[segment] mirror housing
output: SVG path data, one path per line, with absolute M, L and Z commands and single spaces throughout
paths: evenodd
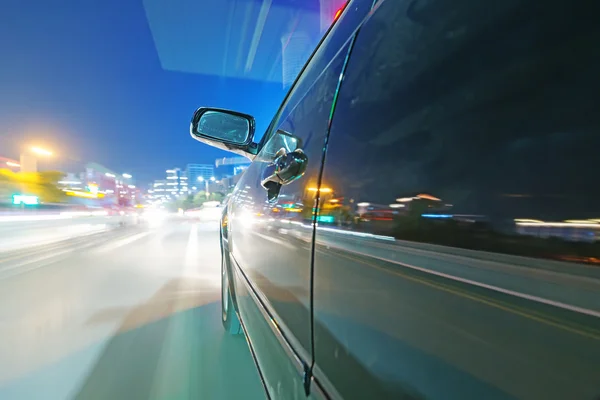
M 239 154 L 251 159 L 258 153 L 258 145 L 253 140 L 255 129 L 255 121 L 253 117 L 249 115 L 225 109 L 201 107 L 197 109 L 193 116 L 190 127 L 190 133 L 193 138 L 199 141 L 217 148 Z

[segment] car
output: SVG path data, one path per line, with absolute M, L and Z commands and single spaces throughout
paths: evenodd
M 184 215 L 190 218 L 195 219 L 202 222 L 207 222 L 212 221 L 216 222 L 220 221 L 222 212 L 221 202 L 217 201 L 205 201 L 201 207 L 196 208 L 185 211 Z
M 267 394 L 271 399 L 593 399 L 600 395 L 600 193 L 597 176 L 600 141 L 600 23 L 600 2 L 579 0 L 510 0 L 493 2 L 469 0 L 351 0 L 310 57 L 260 140 L 254 140 L 256 121 L 247 113 L 203 106 L 194 113 L 190 129 L 193 139 L 252 159 L 224 207 L 220 232 L 222 259 L 222 324 L 229 334 L 245 334 Z

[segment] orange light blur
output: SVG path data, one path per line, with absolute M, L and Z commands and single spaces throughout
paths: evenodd
M 324 187 L 325 188 L 321 188 L 320 191 L 322 193 L 330 193 L 334 191 L 330 188 Z M 307 190 L 315 192 L 319 191 L 319 189 L 315 187 L 311 187 Z
M 338 19 L 341 14 L 343 10 L 343 8 L 340 9 L 339 8 L 335 14 L 334 19 L 335 22 Z
M 103 198 L 105 194 L 101 193 L 93 194 L 93 193 L 77 191 L 67 191 L 64 193 L 68 196 L 78 197 L 87 198 Z
M 418 198 L 431 200 L 434 201 L 441 201 L 440 199 L 430 195 L 426 194 L 420 194 L 416 196 L 418 197 Z
M 347 1 L 344 5 L 337 10 L 334 16 L 333 22 L 337 21 L 337 20 L 341 15 L 348 3 Z

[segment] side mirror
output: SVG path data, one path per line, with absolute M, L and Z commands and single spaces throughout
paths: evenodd
M 190 129 L 190 134 L 194 139 L 218 148 L 240 154 L 249 158 L 253 158 L 257 153 L 258 146 L 253 141 L 255 126 L 255 121 L 252 116 L 228 110 L 213 108 L 205 108 L 203 107 L 196 110 L 192 119 Z

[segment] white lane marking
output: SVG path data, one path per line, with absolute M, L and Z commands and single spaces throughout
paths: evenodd
M 0 216 L 0 222 L 12 222 L 35 221 L 42 221 L 55 220 L 70 219 L 73 217 L 69 215 L 16 215 L 12 216 Z
M 297 247 L 291 244 L 280 239 L 275 238 L 262 234 L 256 232 L 252 232 L 256 235 L 264 239 L 293 250 L 297 249 Z
M 191 226 L 190 233 L 188 239 L 184 261 L 183 272 L 185 274 L 196 274 L 198 267 L 198 224 L 192 224 Z
M 60 256 L 67 254 L 73 253 L 75 249 L 68 249 L 66 250 L 58 251 L 19 263 L 10 266 L 5 268 L 0 269 L 1 278 L 6 278 L 33 270 L 47 265 L 58 261 Z M 27 268 L 20 268 L 27 266 L 32 265 L 35 264 L 33 267 Z M 13 270 L 18 269 L 17 272 Z M 44 262 L 41 264 L 37 263 Z
M 0 268 L 0 279 L 8 278 L 26 273 L 58 262 L 67 258 L 66 256 L 81 250 L 106 242 L 107 241 L 101 238 L 98 240 L 76 244 L 75 246 L 68 246 L 63 243 L 48 249 L 41 249 L 36 252 L 32 250 L 32 254 L 25 254 L 21 262 L 14 264 L 10 264 L 4 268 Z M 10 260 L 0 260 L 0 266 Z M 38 255 L 38 257 L 32 257 Z
M 110 230 L 107 225 L 96 225 L 87 224 L 83 225 L 75 225 L 59 228 L 55 228 L 49 232 L 42 232 L 30 231 L 24 236 L 14 235 L 10 238 L 8 238 L 0 243 L 0 255 L 5 252 L 23 250 L 65 241 L 69 239 L 73 239 L 105 232 Z
M 113 242 L 111 242 L 104 246 L 98 248 L 93 251 L 93 253 L 102 253 L 114 250 L 118 248 L 134 242 L 150 234 L 150 232 L 142 232 Z
M 471 254 L 482 254 L 488 256 L 499 256 L 499 254 L 488 253 L 479 251 L 461 249 L 467 255 L 456 254 L 447 252 L 449 249 L 442 246 L 438 246 L 440 251 L 403 246 L 374 243 L 371 246 L 387 250 L 398 251 L 419 256 L 422 255 L 441 261 L 445 261 L 449 259 L 456 260 L 466 266 L 479 269 L 485 269 L 504 273 L 515 274 L 526 277 L 529 274 L 539 275 L 544 274 L 550 277 L 561 277 L 565 279 L 580 281 L 595 284 L 599 283 L 599 278 L 590 276 L 574 275 L 566 272 L 556 271 L 545 266 L 539 264 L 540 259 L 529 259 L 524 257 L 508 255 L 500 255 L 506 258 L 511 257 L 512 262 L 516 261 L 535 262 L 532 264 L 513 264 L 508 261 L 478 258 L 474 258 Z M 544 259 L 544 263 L 552 265 L 559 262 Z M 562 269 L 573 267 L 562 262 Z M 584 264 L 577 266 L 584 268 L 595 268 Z
M 342 251 L 346 251 L 370 258 L 374 258 L 382 261 L 400 265 L 404 267 L 453 280 L 502 293 L 556 307 L 596 317 L 600 317 L 600 312 L 543 298 L 498 287 L 444 273 L 431 270 L 383 257 L 376 256 L 371 254 L 365 253 L 359 251 L 353 250 L 327 243 L 327 247 L 332 247 Z

